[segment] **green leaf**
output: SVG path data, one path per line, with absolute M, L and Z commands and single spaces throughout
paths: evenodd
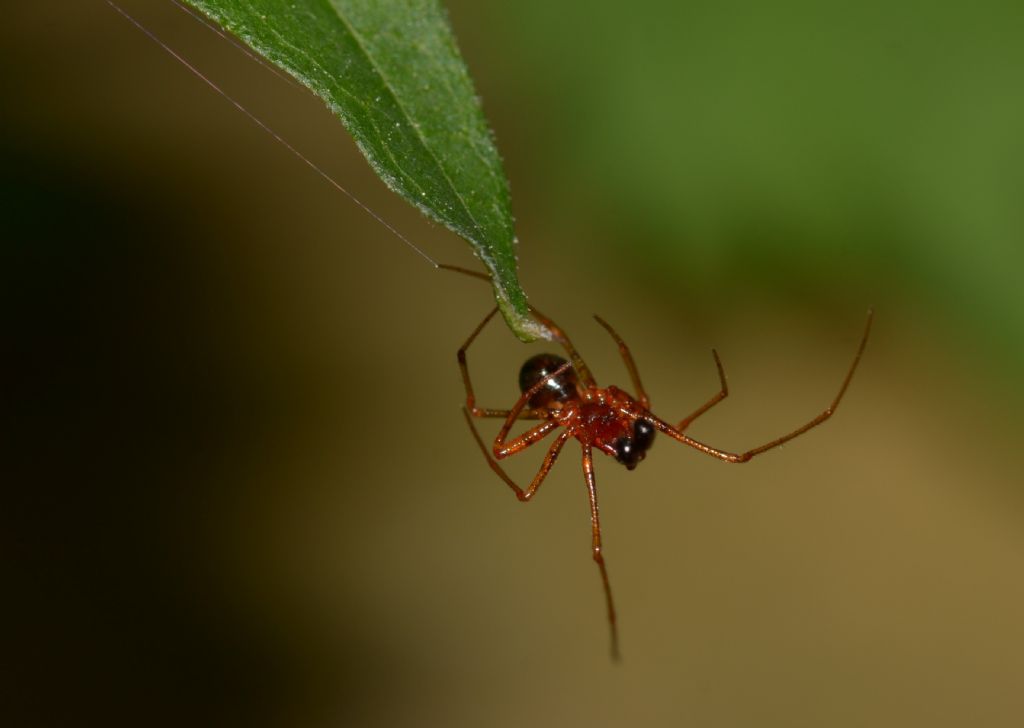
M 498 305 L 513 333 L 526 342 L 549 334 L 532 316 L 517 278 L 514 234 L 508 186 L 496 148 L 442 8 L 436 0 L 186 0 L 318 95 L 342 121 L 375 171 L 388 186 L 427 215 L 467 240 L 490 272 Z

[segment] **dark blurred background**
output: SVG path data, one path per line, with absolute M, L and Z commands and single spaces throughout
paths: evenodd
M 602 457 L 598 467 L 606 552 L 621 618 L 624 664 L 610 664 L 598 574 L 590 559 L 586 494 L 571 446 L 533 504 L 520 505 L 487 468 L 464 426 L 455 350 L 491 305 L 481 283 L 434 271 L 98 0 L 52 4 L 9 4 L 0 30 L 4 352 L 4 535 L 10 648 L 3 649 L 11 725 L 394 725 L 1017 726 L 1024 716 L 1023 513 L 1019 456 L 1024 352 L 1024 97 L 1024 12 L 1018 2 L 678 3 L 666 0 L 446 3 L 512 180 L 524 285 L 532 300 L 570 331 L 602 383 L 627 381 L 613 345 L 589 316 L 605 315 L 632 345 L 658 414 L 676 420 L 716 391 L 711 346 L 722 353 L 734 395 L 693 427 L 694 437 L 737 451 L 769 439 L 815 415 L 831 398 L 853 353 L 869 303 L 879 312 L 864 362 L 837 417 L 805 438 L 739 468 L 661 440 L 633 474 Z M 131 12 L 439 260 L 473 265 L 466 246 L 383 189 L 320 101 L 267 73 L 168 3 L 124 0 Z M 481 401 L 500 408 L 514 401 L 516 370 L 531 349 L 494 325 L 470 357 Z M 518 478 L 532 475 L 539 451 L 509 465 Z

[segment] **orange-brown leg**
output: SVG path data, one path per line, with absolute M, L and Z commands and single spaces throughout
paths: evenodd
M 530 389 L 523 393 L 509 412 L 503 425 L 494 441 L 493 448 L 494 456 L 499 459 L 512 455 L 545 436 L 553 429 L 560 425 L 556 420 L 549 420 L 532 428 L 519 437 L 509 441 L 505 440 L 527 402 L 551 380 L 561 375 L 571 366 L 571 361 L 564 364 L 533 385 Z
M 571 364 L 567 362 L 522 394 L 508 414 L 504 423 L 493 444 L 492 451 L 488 452 L 471 418 L 468 408 L 462 408 L 474 438 L 482 449 L 491 467 L 514 491 L 521 500 L 528 500 L 544 478 L 557 457 L 565 441 L 571 434 L 568 429 L 560 435 L 552 446 L 534 482 L 525 492 L 513 482 L 496 461 L 518 453 L 536 443 L 561 426 L 557 420 L 549 419 L 531 428 L 518 437 L 511 440 L 506 439 L 511 428 L 516 421 L 525 405 L 532 396 L 551 379 L 563 373 Z
M 820 414 L 807 423 L 787 434 L 762 445 L 742 453 L 734 453 L 714 448 L 691 438 L 656 417 L 650 416 L 650 420 L 657 428 L 671 437 L 704 453 L 728 462 L 746 462 L 755 456 L 779 446 L 801 435 L 829 419 L 836 410 L 850 383 L 864 351 L 869 335 L 873 319 L 873 310 L 869 310 L 864 332 L 854 358 L 837 394 L 831 404 Z
M 628 346 L 617 332 L 604 319 L 596 315 L 594 317 L 600 325 L 606 329 L 616 342 L 629 374 L 639 401 L 646 408 L 650 408 L 650 401 L 642 384 L 637 367 Z M 696 419 L 728 396 L 728 388 L 724 369 L 716 350 L 712 351 L 720 381 L 720 391 L 707 402 L 679 423 L 675 428 L 682 432 Z
M 602 580 L 610 629 L 612 658 L 618 662 L 620 658 L 616 616 L 609 579 L 603 555 L 595 475 L 591 448 L 586 445 L 583 449 L 583 471 L 588 491 L 592 528 L 592 556 L 599 568 Z
M 548 451 L 539 470 L 528 487 L 524 490 L 512 480 L 491 454 L 480 436 L 468 411 L 464 408 L 463 411 L 474 438 L 491 468 L 513 491 L 520 501 L 527 502 L 532 498 L 554 464 L 563 446 L 570 436 L 570 432 L 566 430 L 558 436 Z M 524 445 L 522 449 L 529 445 Z
M 728 396 L 729 392 L 726 377 L 722 363 L 716 350 L 712 349 L 712 353 L 715 361 L 720 381 L 720 391 L 711 398 L 703 405 L 679 423 L 675 429 L 681 432 L 685 431 L 688 426 L 701 415 L 705 413 Z
M 511 440 L 504 440 L 504 430 L 498 436 L 493 444 L 492 453 L 495 458 L 500 460 L 518 453 L 541 440 L 558 428 L 560 424 L 554 420 L 547 420 L 530 428 L 521 435 Z
M 633 359 L 629 348 L 616 331 L 604 320 L 599 316 L 595 315 L 594 317 L 599 324 L 609 333 L 618 345 L 619 351 L 627 369 L 632 383 L 635 390 L 636 397 L 645 409 L 650 408 L 650 401 L 641 382 L 638 370 Z

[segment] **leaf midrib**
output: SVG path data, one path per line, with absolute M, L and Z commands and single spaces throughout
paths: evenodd
M 331 0 L 324 0 L 351 35 L 357 46 L 367 61 L 384 83 L 385 88 L 404 118 L 406 124 L 412 131 L 415 137 L 440 172 L 455 199 L 457 199 L 463 210 L 473 225 L 477 236 L 482 236 L 483 228 L 472 212 L 434 151 L 427 144 L 418 127 L 411 122 L 411 116 L 393 91 L 389 78 L 381 69 L 367 50 L 361 37 Z M 406 177 L 411 177 L 404 167 L 395 160 L 396 166 L 401 169 Z

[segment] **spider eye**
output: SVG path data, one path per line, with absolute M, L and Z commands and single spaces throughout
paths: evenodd
M 617 461 L 625 465 L 631 470 L 636 466 L 638 460 L 637 457 L 640 451 L 636 448 L 632 438 L 626 437 L 622 437 L 615 441 L 615 457 Z
M 637 450 L 646 451 L 652 443 L 656 431 L 653 425 L 648 421 L 641 419 L 637 419 L 634 424 L 634 440 Z
M 639 462 L 644 459 L 646 452 L 652 444 L 655 433 L 655 427 L 647 421 L 642 419 L 637 419 L 634 423 L 632 437 L 622 437 L 615 441 L 615 456 L 617 461 L 623 464 L 630 470 L 634 469 Z

